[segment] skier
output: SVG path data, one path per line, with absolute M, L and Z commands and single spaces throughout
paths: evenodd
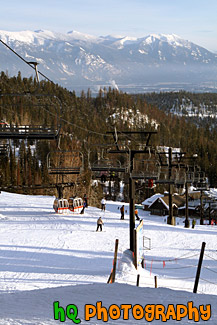
M 98 231 L 99 227 L 101 232 L 102 230 L 102 225 L 104 225 L 104 224 L 101 217 L 99 217 L 97 221 L 97 227 L 96 231 Z
M 190 224 L 188 219 L 186 219 L 182 222 L 185 224 L 185 228 L 189 228 L 189 226 Z M 192 220 L 192 224 L 193 226 L 193 222 Z
M 196 222 L 194 218 L 192 221 L 192 228 L 194 228 L 196 224 Z
M 138 210 L 136 208 L 135 213 L 136 220 L 140 220 L 140 219 L 138 215 Z
M 121 209 L 120 207 L 121 216 L 121 220 L 124 220 L 124 205 L 122 205 Z
M 85 193 L 83 198 L 84 204 L 84 205 L 87 209 L 88 205 L 88 201 L 87 203 L 88 198 L 86 194 Z
M 105 211 L 106 201 L 104 198 L 101 200 L 101 210 L 104 211 Z
M 85 200 L 83 203 L 83 208 L 80 213 L 80 214 L 84 214 L 85 208 L 87 207 L 86 203 L 87 204 Z

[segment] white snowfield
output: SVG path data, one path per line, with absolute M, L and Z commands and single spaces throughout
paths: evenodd
M 147 238 L 144 243 L 147 248 L 144 252 L 145 256 L 145 268 L 135 269 L 130 258 L 129 245 L 129 206 L 125 203 L 125 220 L 120 220 L 120 208 L 123 203 L 107 201 L 105 212 L 93 207 L 88 207 L 83 215 L 57 215 L 52 208 L 54 197 L 21 195 L 3 192 L 0 195 L 0 324 L 61 324 L 75 324 L 80 319 L 80 323 L 99 324 L 126 324 L 149 323 L 156 324 L 167 321 L 170 325 L 178 323 L 184 324 L 201 323 L 217 324 L 217 226 L 198 225 L 194 228 L 184 229 L 183 219 L 177 219 L 177 226 L 166 225 L 165 217 L 150 216 L 148 212 L 139 210 L 139 215 L 144 221 L 144 234 Z M 206 243 L 205 251 L 197 294 L 193 293 L 195 279 L 202 242 Z M 115 240 L 119 238 L 118 259 L 116 279 L 114 284 L 107 283 L 113 264 Z M 103 232 L 96 232 L 96 221 L 101 215 L 104 223 Z M 182 315 L 180 322 L 171 310 L 178 310 L 180 305 Z M 65 309 L 69 306 L 66 315 L 60 307 L 54 314 L 54 302 Z M 100 310 L 100 303 L 108 309 L 108 320 L 106 321 L 106 308 Z M 157 276 L 158 289 L 154 287 L 154 276 Z M 136 286 L 137 274 L 140 274 L 139 288 Z M 117 305 L 113 315 L 110 305 Z M 159 314 L 159 303 L 163 309 L 163 313 Z M 77 317 L 73 309 L 77 307 L 78 312 Z M 127 305 L 132 305 L 127 313 Z M 60 323 L 60 316 L 65 317 Z M 54 319 L 55 314 L 59 319 Z

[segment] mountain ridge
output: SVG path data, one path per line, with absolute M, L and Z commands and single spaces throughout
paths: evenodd
M 145 92 L 151 90 L 175 90 L 179 89 L 192 90 L 188 87 L 201 88 L 202 91 L 209 89 L 217 90 L 217 55 L 200 46 L 173 34 L 151 34 L 144 37 L 136 37 L 108 35 L 99 37 L 81 33 L 73 30 L 65 34 L 46 30 L 38 30 L 34 31 L 26 31 L 14 32 L 0 31 L 0 38 L 13 49 L 27 60 L 40 62 L 39 70 L 55 82 L 69 89 L 78 91 L 90 89 L 95 93 L 101 88 L 115 85 L 121 90 L 132 92 Z M 20 71 L 24 74 L 32 75 L 31 69 L 18 63 L 13 54 L 6 52 L 5 48 L 1 47 L 0 52 L 1 58 L 0 69 L 8 72 L 11 76 L 15 75 Z

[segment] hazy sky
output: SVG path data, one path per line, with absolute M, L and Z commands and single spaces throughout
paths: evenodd
M 139 37 L 146 36 L 151 33 L 162 33 L 169 34 L 173 33 L 213 51 L 217 51 L 217 0 L 105 0 L 38 0 L 34 1 L 28 0 L 2 0 L 0 14 L 0 30 L 15 31 L 45 29 L 53 31 L 65 33 L 72 30 L 97 36 L 110 34 L 114 35 L 133 36 Z

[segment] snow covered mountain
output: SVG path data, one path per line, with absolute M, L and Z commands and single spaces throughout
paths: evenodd
M 191 90 L 217 90 L 217 54 L 212 53 L 204 48 L 194 44 L 175 35 L 157 35 L 153 34 L 142 38 L 115 36 L 106 36 L 96 37 L 74 31 L 64 34 L 47 31 L 39 30 L 34 32 L 30 31 L 14 32 L 0 31 L 0 39 L 28 61 L 35 61 L 39 63 L 38 69 L 53 81 L 69 89 L 78 91 L 90 88 L 93 92 L 104 86 L 115 87 L 125 91 L 133 92 L 180 89 Z M 16 75 L 19 70 L 23 76 L 34 75 L 33 70 L 16 56 L 1 43 L 0 50 L 0 70 L 7 71 L 10 76 Z

